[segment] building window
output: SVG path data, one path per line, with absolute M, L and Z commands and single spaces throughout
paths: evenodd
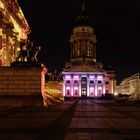
M 87 46 L 87 56 L 90 56 L 90 46 Z
M 106 81 L 105 84 L 108 85 L 109 83 L 109 81 Z
M 106 92 L 107 93 L 109 93 L 107 89 Z
M 70 90 L 68 88 L 66 94 L 69 95 L 70 95 Z
M 82 31 L 85 31 L 85 28 L 82 28 Z
M 78 46 L 77 49 L 78 47 L 77 52 L 78 57 L 80 54 L 80 48 L 78 44 Z
M 67 79 L 66 84 L 70 84 L 70 80 L 68 80 Z
M 86 81 L 82 81 L 82 84 L 86 84 Z
M 102 81 L 98 81 L 98 84 L 102 84 Z
M 76 95 L 77 97 L 78 93 L 78 89 L 75 89 L 74 91 L 74 95 Z
M 90 84 L 94 84 L 94 81 L 92 80 L 91 79 Z
M 84 89 L 83 87 L 82 92 L 82 96 L 86 96 L 86 88 Z
M 74 84 L 78 84 L 78 80 L 74 80 Z
M 75 49 L 73 44 L 72 47 L 72 53 L 74 56 L 74 49 Z
M 94 96 L 94 87 L 90 87 L 90 95 L 93 96 Z
M 102 92 L 101 94 L 101 89 L 99 89 L 98 92 L 98 96 L 101 96 Z
M 93 44 L 94 43 L 90 42 L 90 56 L 93 56 Z
M 70 96 L 70 87 L 68 85 L 66 88 L 66 95 L 69 96 Z
M 76 87 L 78 86 L 74 87 L 74 95 L 77 96 L 78 96 L 78 87 Z

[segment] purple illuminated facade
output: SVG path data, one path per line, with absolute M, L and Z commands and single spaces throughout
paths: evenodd
M 72 68 L 67 69 L 63 72 L 64 76 L 63 93 L 64 97 L 98 97 L 103 96 L 101 95 L 106 93 L 110 94 L 113 94 L 114 92 L 114 88 L 115 84 L 114 75 L 113 73 L 109 73 L 101 69 L 97 68 L 93 67 L 95 66 L 84 64 L 80 64 L 82 65 L 72 67 Z
M 63 93 L 64 97 L 99 97 L 106 93 L 111 94 L 115 93 L 114 92 L 115 84 L 115 75 L 114 71 L 110 68 L 106 69 L 104 68 L 102 63 L 97 62 L 96 57 L 96 36 L 92 27 L 89 20 L 88 16 L 85 15 L 84 11 L 81 12 L 83 12 L 81 16 L 79 16 L 76 20 L 76 24 L 73 30 L 73 32 L 70 38 L 71 53 L 71 57 L 70 62 L 66 62 L 64 71 L 63 72 Z

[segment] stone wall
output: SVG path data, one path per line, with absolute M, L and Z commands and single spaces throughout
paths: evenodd
M 39 67 L 0 67 L 0 106 L 37 106 L 43 105 L 42 90 L 45 80 L 43 79 L 44 77 L 45 72 L 43 72 L 43 68 Z

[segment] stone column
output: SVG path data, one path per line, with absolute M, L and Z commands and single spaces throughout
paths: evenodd
M 113 85 L 113 79 L 111 77 L 110 84 L 111 93 L 113 93 L 113 87 L 114 83 Z
M 66 94 L 65 91 L 66 93 L 65 81 L 65 77 L 63 77 L 63 89 L 62 93 L 63 91 L 63 96 L 67 95 Z
M 97 44 L 93 43 L 93 56 L 96 60 L 96 45 Z
M 90 56 L 90 50 L 89 41 L 87 41 L 87 56 Z
M 77 49 L 78 53 L 78 56 L 80 56 L 80 41 L 78 41 L 78 51 Z
M 20 42 L 18 38 L 18 35 L 16 33 L 14 37 L 15 38 L 15 42 L 14 51 L 14 58 L 16 61 L 17 54 L 20 49 Z
M 75 41 L 73 44 L 73 58 L 75 58 Z
M 2 28 L 0 28 L 0 66 L 2 66 L 2 59 L 3 53 L 2 40 Z
M 86 40 L 83 40 L 83 53 L 85 57 L 86 55 Z
M 73 56 L 73 47 L 71 43 L 71 59 Z
M 78 42 L 76 40 L 75 45 L 75 57 L 79 56 L 78 55 Z
M 81 76 L 79 76 L 79 97 L 81 97 Z
M 2 49 L 3 47 L 2 56 L 2 66 L 6 66 L 6 32 L 5 34 L 6 30 L 5 32 L 5 26 L 2 31 Z
M 10 37 L 8 33 L 8 31 L 6 31 L 6 66 L 10 66 Z
M 81 40 L 79 40 L 79 45 L 80 57 L 82 56 L 82 51 L 81 44 Z
M 71 97 L 73 97 L 73 78 L 71 78 Z
M 95 80 L 95 96 L 96 98 L 98 94 L 97 91 L 98 93 L 97 88 L 98 88 L 97 84 L 97 80 Z
M 90 57 L 93 57 L 93 42 L 90 42 Z
M 104 95 L 106 91 L 105 88 L 105 77 L 103 80 L 103 93 Z
M 87 77 L 87 95 L 89 98 L 90 93 L 89 95 L 89 81 L 90 83 L 89 78 L 89 74 Z

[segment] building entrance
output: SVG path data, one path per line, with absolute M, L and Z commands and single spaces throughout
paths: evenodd
M 87 78 L 86 77 L 82 77 L 81 80 L 81 97 L 87 97 Z

